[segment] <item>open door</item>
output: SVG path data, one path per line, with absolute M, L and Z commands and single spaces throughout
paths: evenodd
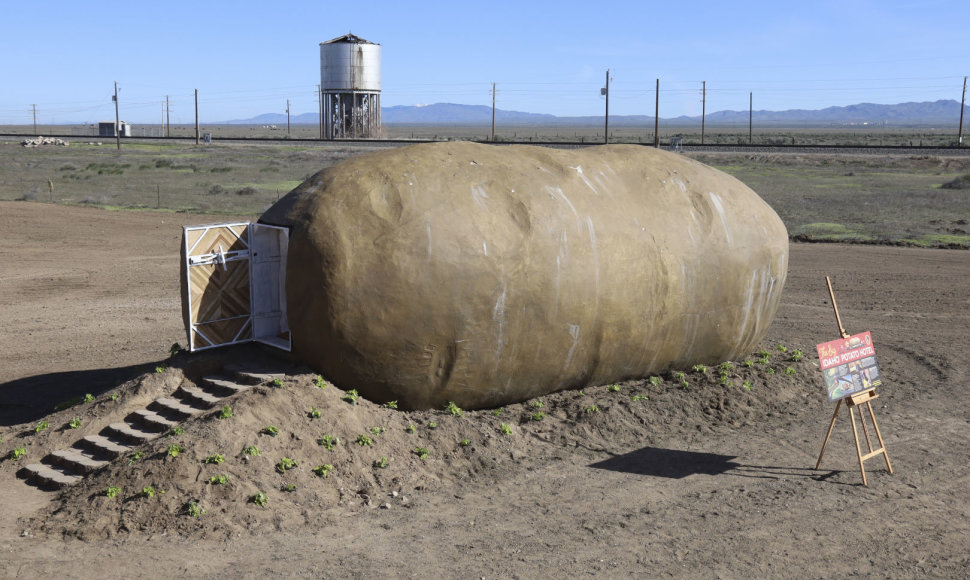
M 182 300 L 190 352 L 242 342 L 256 341 L 289 351 L 292 345 L 286 315 L 285 280 L 288 228 L 246 222 L 201 226 L 187 226 L 183 228 Z

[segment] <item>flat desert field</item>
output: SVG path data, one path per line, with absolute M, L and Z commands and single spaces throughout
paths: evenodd
M 966 577 L 970 564 L 970 358 L 970 255 L 966 251 L 889 246 L 793 243 L 782 306 L 760 352 L 726 366 L 664 374 L 656 384 L 643 381 L 564 392 L 496 411 L 395 411 L 362 400 L 351 405 L 336 386 L 319 389 L 312 372 L 279 360 L 284 386 L 259 385 L 230 399 L 236 416 L 220 420 L 215 409 L 89 475 L 83 482 L 60 491 L 40 490 L 17 477 L 22 468 L 167 394 L 218 358 L 271 360 L 265 351 L 240 349 L 205 355 L 168 355 L 173 342 L 185 343 L 177 285 L 181 225 L 226 221 L 227 215 L 109 210 L 21 201 L 2 201 L 0 210 L 0 576 L 90 578 L 233 576 L 531 578 L 558 577 Z M 885 383 L 873 405 L 895 474 L 879 456 L 866 462 L 868 485 L 863 487 L 848 415 L 841 411 L 820 469 L 813 469 L 835 405 L 827 401 L 813 345 L 839 337 L 824 278 L 832 279 L 846 330 L 871 331 Z M 88 394 L 91 400 L 54 412 L 55 404 Z M 316 441 L 327 432 L 340 440 L 332 451 Z M 257 492 L 266 492 L 265 507 L 250 501 Z M 243 453 L 250 444 L 262 448 L 261 457 Z M 117 485 L 116 498 L 103 493 Z

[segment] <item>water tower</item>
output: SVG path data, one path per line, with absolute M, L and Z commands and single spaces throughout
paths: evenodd
M 378 138 L 382 137 L 380 94 L 381 88 L 380 63 L 380 46 L 352 34 L 348 34 L 320 44 L 321 54 L 321 89 L 324 137 L 328 139 L 347 138 Z

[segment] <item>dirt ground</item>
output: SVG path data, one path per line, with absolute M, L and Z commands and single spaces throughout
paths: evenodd
M 522 578 L 590 576 L 607 577 L 965 577 L 970 567 L 970 423 L 966 329 L 970 318 L 970 254 L 960 251 L 853 245 L 793 244 L 783 305 L 764 345 L 778 362 L 775 374 L 737 362 L 731 371 L 732 387 L 721 387 L 702 372 L 689 373 L 690 388 L 677 388 L 670 374 L 658 388 L 642 382 L 545 397 L 546 420 L 529 421 L 534 403 L 506 407 L 499 418 L 484 410 L 455 418 L 444 412 L 399 413 L 364 402 L 350 407 L 336 387 L 318 390 L 306 372 L 290 369 L 285 388 L 259 387 L 237 399 L 236 427 L 251 433 L 265 422 L 277 421 L 289 438 L 258 439 L 269 468 L 286 449 L 296 449 L 303 464 L 292 480 L 262 474 L 230 457 L 226 463 L 239 487 L 223 493 L 197 488 L 210 513 L 196 520 L 180 512 L 178 475 L 210 452 L 201 443 L 244 445 L 224 423 L 207 419 L 186 425 L 186 457 L 165 458 L 161 441 L 149 450 L 151 459 L 126 471 L 113 465 L 64 493 L 37 490 L 16 477 L 20 461 L 0 461 L 0 577 L 78 577 L 184 576 L 443 577 Z M 180 225 L 210 222 L 205 216 L 146 212 L 116 212 L 21 202 L 0 203 L 0 454 L 24 443 L 29 463 L 74 440 L 59 424 L 79 413 L 93 425 L 193 374 L 186 354 L 167 361 L 170 344 L 184 341 L 177 286 Z M 823 278 L 831 275 L 847 331 L 871 330 L 886 383 L 874 405 L 895 472 L 892 476 L 878 457 L 866 462 L 870 486 L 862 487 L 847 415 L 841 414 L 820 471 L 812 470 L 832 412 L 814 358 L 814 344 L 838 337 Z M 312 401 L 324 411 L 323 424 L 345 436 L 332 483 L 309 472 L 323 452 L 307 436 L 321 431 L 312 420 L 259 415 L 268 408 L 299 416 Z M 136 488 L 153 476 L 174 487 L 154 508 L 131 494 L 116 505 L 96 493 L 112 478 L 128 478 Z M 351 452 L 353 433 L 378 423 L 387 427 L 367 456 Z M 250 490 L 289 481 L 300 486 L 291 496 L 272 488 L 266 509 L 244 502 Z M 89 392 L 97 399 L 84 409 L 52 413 L 53 404 Z M 776 344 L 805 351 L 804 361 L 790 364 L 774 349 Z M 433 451 L 426 461 L 408 452 L 417 440 Z M 390 460 L 387 477 L 369 462 L 385 453 Z M 495 427 L 507 420 L 514 433 L 504 440 Z M 35 436 L 33 426 L 48 419 L 52 428 Z M 454 440 L 465 435 L 472 443 L 462 450 Z M 746 376 L 754 386 L 750 391 L 737 386 Z M 115 411 L 107 396 L 121 392 Z M 402 427 L 417 424 L 413 440 Z

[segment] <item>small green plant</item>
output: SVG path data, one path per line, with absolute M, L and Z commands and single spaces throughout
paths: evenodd
M 746 381 L 743 381 L 742 386 L 745 390 L 751 391 L 753 387 L 752 383 L 748 380 L 744 380 Z
M 765 357 L 769 357 L 770 359 L 770 351 L 763 349 L 762 349 L 757 352 L 758 356 L 763 358 Z
M 750 368 L 754 366 L 754 362 L 750 359 L 745 359 L 743 363 L 745 366 L 746 367 Z
M 681 389 L 686 390 L 689 388 L 689 382 L 686 380 L 682 380 L 679 385 Z
M 723 372 L 728 372 L 732 370 L 733 366 L 733 364 L 729 361 L 724 361 L 719 365 L 719 369 Z
M 545 413 L 541 411 L 538 411 L 531 414 L 530 419 L 533 421 L 538 422 L 542 421 L 545 417 Z
M 291 483 L 281 487 L 281 491 L 288 492 L 292 492 L 296 491 L 297 487 L 296 484 Z
M 800 362 L 803 357 L 803 352 L 798 349 L 793 349 L 790 355 L 790 360 L 793 362 Z
M 416 429 L 415 425 L 411 424 L 410 424 L 406 427 L 405 431 L 411 434 L 415 433 Z
M 122 492 L 122 488 L 118 486 L 110 486 L 105 489 L 104 495 L 109 498 L 114 498 Z
M 578 396 L 580 397 L 585 396 L 585 393 L 583 389 L 580 389 L 577 393 Z
M 266 493 L 262 492 L 259 492 L 249 497 L 249 500 L 256 505 L 260 507 L 265 507 L 268 502 L 268 497 Z
M 324 464 L 316 467 L 312 470 L 315 474 L 319 476 L 324 478 L 328 477 L 333 468 L 332 464 Z
M 155 373 L 159 374 L 164 373 L 167 369 L 167 367 L 163 365 L 160 365 L 155 367 Z
M 462 416 L 464 411 L 453 402 L 449 401 L 445 408 L 445 410 L 454 416 Z
M 792 376 L 796 374 L 796 369 L 790 366 L 787 366 L 784 372 L 788 376 Z
M 10 459 L 16 461 L 20 459 L 25 456 L 27 452 L 25 444 L 21 446 L 16 448 L 12 450 L 9 455 Z
M 209 480 L 210 484 L 217 485 L 223 485 L 227 484 L 229 480 L 229 476 L 219 474 L 221 475 L 216 475 L 212 476 Z
M 702 364 L 692 365 L 692 371 L 696 373 L 700 373 L 702 374 L 706 373 L 708 369 L 705 365 Z
M 431 430 L 433 430 L 437 428 L 437 423 L 433 421 L 431 421 L 427 423 L 427 428 Z
M 197 501 L 190 501 L 187 506 L 187 512 L 189 516 L 197 518 L 200 517 L 207 512 L 201 507 Z
M 154 498 L 157 492 L 156 488 L 152 486 L 147 486 L 142 488 L 141 495 L 148 498 Z
M 388 465 L 388 461 L 386 457 L 382 456 L 379 460 L 375 460 L 372 465 L 376 468 L 380 468 L 382 469 L 387 467 Z
M 732 380 L 728 374 L 725 373 L 720 375 L 719 381 L 722 385 L 726 386 L 732 384 Z
M 503 434 L 509 435 L 512 434 L 512 428 L 510 424 L 506 423 L 501 423 L 499 429 L 499 431 Z
M 328 384 L 326 380 L 321 376 L 317 375 L 314 380 L 314 384 L 317 388 L 322 389 L 327 388 Z
M 497 417 L 502 415 L 503 411 L 503 408 L 497 408 L 492 410 L 492 414 Z
M 776 350 L 777 350 L 782 353 L 784 353 L 788 352 L 788 348 L 784 345 L 780 343 L 776 345 Z
M 459 443 L 460 446 L 463 447 L 468 447 L 471 443 L 472 442 L 468 439 L 462 439 Z
M 321 412 L 315 407 L 311 407 L 309 413 L 308 411 L 308 416 L 311 420 L 314 419 L 319 419 L 321 416 Z
M 226 460 L 222 454 L 215 454 L 207 457 L 204 461 L 205 464 L 221 464 Z
M 386 428 L 382 426 L 374 426 L 369 429 L 370 433 L 376 436 L 378 436 L 386 432 Z
M 682 381 L 685 379 L 686 375 L 685 373 L 680 371 L 677 371 L 673 373 L 673 378 L 678 381 Z
M 352 405 L 356 405 L 359 397 L 358 391 L 356 389 L 352 389 L 344 393 L 342 397 L 343 400 L 346 401 Z
M 284 382 L 282 378 L 280 377 L 275 377 L 272 381 L 272 386 L 276 388 L 281 388 L 284 386 Z
M 73 417 L 68 423 L 68 427 L 72 429 L 76 429 L 81 427 L 82 425 L 82 421 L 80 417 Z
M 89 393 L 85 394 L 82 400 L 83 403 L 90 403 L 94 401 L 95 399 L 93 395 Z
M 227 419 L 233 417 L 233 410 L 230 404 L 225 404 L 222 408 L 217 416 L 221 420 Z
M 279 429 L 275 426 L 269 425 L 263 428 L 260 432 L 268 435 L 272 437 L 276 437 L 279 433 Z
M 356 443 L 361 446 L 373 446 L 373 442 L 372 438 L 365 434 L 359 434 L 356 439 Z
M 298 462 L 297 461 L 287 457 L 282 457 L 276 466 L 277 471 L 284 474 L 287 470 L 292 469 L 298 466 Z
M 767 374 L 772 375 L 776 373 L 776 371 L 774 368 L 770 367 L 769 368 L 765 370 Z
M 649 378 L 649 382 L 652 386 L 656 387 L 660 385 L 662 382 L 662 378 L 658 376 L 650 376 Z
M 174 458 L 178 457 L 184 450 L 183 446 L 176 444 L 170 444 L 167 449 L 167 454 Z
M 636 395 L 631 396 L 631 400 L 634 401 L 640 401 L 649 400 L 649 396 L 638 394 L 634 394 Z
M 770 364 L 770 356 L 768 355 L 764 355 L 758 359 L 758 362 L 763 365 L 767 365 Z
M 384 404 L 384 407 L 390 409 L 398 409 L 398 404 L 396 400 L 391 400 L 393 401 L 389 401 Z
M 261 456 L 261 453 L 259 449 L 256 445 L 249 445 L 243 448 L 243 453 L 248 456 Z
M 115 392 L 109 395 L 109 399 L 112 401 L 117 401 L 119 397 L 119 393 Z
M 424 447 L 415 447 L 414 452 L 421 460 L 426 459 L 429 455 L 429 450 Z
M 591 404 L 593 405 L 587 406 L 583 411 L 587 414 L 599 413 L 601 411 L 600 410 L 596 404 Z
M 531 401 L 530 400 L 529 405 L 532 407 L 537 408 L 541 408 L 544 406 L 544 402 L 540 399 L 535 399 Z
M 49 422 L 47 421 L 41 421 L 36 425 L 34 429 L 35 433 L 39 433 L 49 428 Z
M 325 447 L 328 450 L 332 451 L 335 446 L 339 444 L 339 438 L 326 434 L 325 434 L 318 440 L 318 444 Z
M 178 435 L 182 435 L 186 432 L 183 426 L 177 426 L 172 429 L 172 434 L 178 436 Z
M 129 457 L 128 465 L 130 466 L 144 457 L 144 451 L 137 451 Z
M 620 385 L 615 383 L 608 386 L 608 391 L 613 392 L 619 392 L 620 390 Z

